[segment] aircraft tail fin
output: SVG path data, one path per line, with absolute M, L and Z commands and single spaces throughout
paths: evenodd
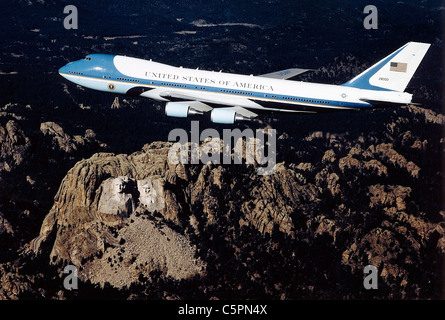
M 351 80 L 342 85 L 352 87 L 363 89 L 376 90 L 386 90 L 403 92 L 407 86 L 421 62 L 430 46 L 428 43 L 410 42 L 397 50 L 375 64 Z

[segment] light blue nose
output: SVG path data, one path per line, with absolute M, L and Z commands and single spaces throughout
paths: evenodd
M 58 70 L 59 74 L 65 74 L 69 72 L 69 66 L 73 64 L 73 62 L 69 62 L 69 63 L 62 67 Z

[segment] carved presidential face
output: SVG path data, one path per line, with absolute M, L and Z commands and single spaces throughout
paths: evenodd
M 125 189 L 126 185 L 126 181 L 124 179 L 120 178 L 116 178 L 114 181 L 114 191 L 117 193 L 123 193 Z
M 152 190 L 151 185 L 147 183 L 148 184 L 143 185 L 142 188 L 142 189 L 146 195 L 150 193 Z
M 139 180 L 138 183 L 138 189 L 140 193 L 140 197 L 139 199 L 142 204 L 146 206 L 150 206 L 156 202 L 157 196 L 157 190 L 152 180 L 150 179 L 146 179 L 144 180 Z

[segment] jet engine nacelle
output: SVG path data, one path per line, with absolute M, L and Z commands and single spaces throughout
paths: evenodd
M 167 116 L 176 117 L 186 118 L 190 115 L 201 115 L 204 113 L 203 112 L 193 109 L 190 104 L 182 102 L 167 102 L 165 108 L 165 112 Z
M 217 109 L 213 109 L 211 112 L 211 121 L 215 123 L 224 124 L 233 124 L 237 121 L 241 121 L 250 120 L 249 118 L 242 116 L 244 115 L 239 114 L 234 110 L 230 109 L 221 108 Z

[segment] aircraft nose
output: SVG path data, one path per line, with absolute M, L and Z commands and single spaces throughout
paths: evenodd
M 67 70 L 66 66 L 62 66 L 64 67 L 61 67 L 58 71 L 61 76 L 63 73 L 66 73 L 66 68 Z
M 68 66 L 73 63 L 71 62 L 62 67 L 58 70 L 59 74 L 63 75 L 64 74 L 68 73 L 69 69 L 70 68 Z
M 61 68 L 59 70 L 59 74 L 62 76 L 67 73 L 68 73 L 68 72 L 70 69 L 70 65 L 74 63 L 72 62 L 70 62 L 68 63 Z

